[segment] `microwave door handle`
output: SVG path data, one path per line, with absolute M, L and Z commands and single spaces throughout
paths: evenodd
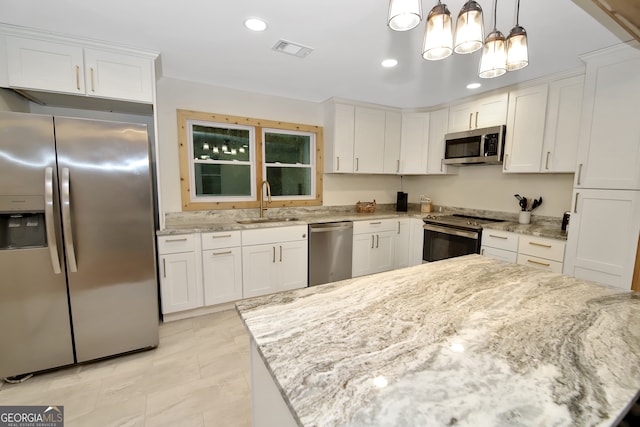
M 72 223 L 71 219 L 70 196 L 70 173 L 69 168 L 62 168 L 62 217 L 64 232 L 64 242 L 67 255 L 70 272 L 77 272 L 77 266 L 73 241 Z
M 425 224 L 423 227 L 424 230 L 437 232 L 445 234 L 468 238 L 476 240 L 478 239 L 478 234 L 477 232 L 461 230 L 457 229 L 430 224 Z
M 61 274 L 61 268 L 54 222 L 53 197 L 53 171 L 52 167 L 47 167 L 45 170 L 45 223 L 47 242 L 49 249 L 54 274 Z

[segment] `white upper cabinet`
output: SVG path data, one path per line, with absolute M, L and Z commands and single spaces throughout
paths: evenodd
M 402 113 L 402 120 L 401 145 L 400 174 L 426 174 L 429 146 L 429 137 L 430 113 L 426 112 L 415 112 L 413 113 Z
M 443 164 L 445 147 L 445 136 L 448 131 L 448 126 L 449 108 L 433 111 L 430 114 L 428 137 L 427 174 L 445 174 L 448 172 L 447 165 Z M 451 170 L 456 170 L 456 168 L 451 168 Z
M 390 111 L 385 112 L 385 137 L 383 163 L 384 161 L 383 172 L 386 174 L 396 174 L 400 172 L 401 135 L 402 117 L 401 112 Z
M 492 126 L 505 125 L 507 115 L 508 93 L 489 96 L 474 101 L 451 106 L 449 114 L 449 132 L 455 132 Z
M 624 44 L 584 57 L 586 64 L 585 84 L 577 165 L 574 184 L 574 188 L 633 189 L 640 189 L 640 122 L 638 115 L 640 106 L 640 51 L 633 47 Z
M 509 99 L 507 119 L 505 153 L 503 165 L 503 172 L 539 172 L 543 142 L 547 101 L 548 84 L 543 84 L 510 92 Z
M 355 107 L 354 144 L 354 161 L 353 170 L 357 173 L 382 173 L 384 164 L 383 159 L 385 144 L 385 111 L 375 109 L 359 107 Z
M 580 122 L 583 101 L 584 75 L 580 75 L 553 81 L 549 85 L 546 123 L 540 171 L 553 173 L 566 172 L 571 173 L 575 172 L 577 152 L 579 140 Z
M 154 65 L 155 54 L 150 54 L 106 46 L 99 48 L 95 45 L 87 46 L 76 40 L 63 41 L 58 39 L 50 40 L 41 35 L 27 37 L 15 35 L 6 35 L 7 69 L 7 78 L 9 87 L 24 89 L 79 95 L 147 103 L 153 103 L 153 88 L 155 84 Z
M 327 138 L 324 144 L 325 156 L 325 172 L 342 173 L 352 173 L 354 165 L 354 139 L 355 117 L 355 107 L 351 105 L 328 102 L 325 106 L 325 125 Z

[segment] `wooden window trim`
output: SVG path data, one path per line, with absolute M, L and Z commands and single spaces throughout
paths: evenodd
M 316 133 L 315 160 L 316 199 L 298 200 L 273 200 L 268 207 L 287 207 L 318 206 L 322 205 L 323 195 L 323 128 L 319 126 L 267 120 L 178 109 L 177 113 L 179 154 L 180 180 L 182 207 L 182 211 L 210 210 L 259 208 L 260 185 L 263 181 L 262 128 L 269 128 L 307 132 Z M 196 120 L 240 125 L 251 126 L 255 127 L 255 145 L 256 186 L 257 192 L 255 201 L 231 202 L 192 202 L 190 195 L 190 170 L 192 166 L 188 152 L 188 128 L 187 121 Z

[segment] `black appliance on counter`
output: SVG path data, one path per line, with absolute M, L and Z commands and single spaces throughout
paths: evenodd
M 408 208 L 408 193 L 402 192 L 397 192 L 397 198 L 396 211 L 401 212 L 407 212 Z
M 429 262 L 436 261 L 453 257 L 476 253 L 480 253 L 482 226 L 489 223 L 502 222 L 502 220 L 493 219 L 462 215 L 461 214 L 443 215 L 431 214 L 423 218 L 424 226 L 423 261 Z

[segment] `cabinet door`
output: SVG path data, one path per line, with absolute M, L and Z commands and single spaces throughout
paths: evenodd
M 401 135 L 402 119 L 401 113 L 388 111 L 385 114 L 385 130 L 384 153 L 383 160 L 384 164 L 383 171 L 386 174 L 396 174 L 400 172 Z
M 7 36 L 6 41 L 7 49 L 8 75 L 9 85 L 13 87 L 73 94 L 85 94 L 83 63 L 83 51 L 79 46 L 20 37 Z
M 572 77 L 551 82 L 549 86 L 548 103 L 548 113 L 546 119 L 542 161 L 540 169 L 543 172 L 575 172 L 579 136 L 584 84 L 584 75 Z
M 203 264 L 204 305 L 210 305 L 217 304 L 241 299 L 243 297 L 242 288 L 242 263 L 241 250 L 238 246 L 233 248 L 225 248 L 202 251 Z
M 276 245 L 270 244 L 264 245 L 248 246 L 242 247 L 242 259 L 243 295 L 245 298 L 269 294 L 277 291 L 276 284 L 277 279 L 276 266 L 277 258 L 276 249 Z
M 353 172 L 354 158 L 354 137 L 355 115 L 355 107 L 350 105 L 340 104 L 336 104 L 329 107 L 326 114 L 330 116 L 328 120 L 328 134 L 330 139 L 326 142 L 329 146 L 327 152 L 332 153 L 331 157 L 325 160 L 325 164 L 327 167 L 327 172 Z
M 395 269 L 408 267 L 408 266 L 412 265 L 411 260 L 411 225 L 409 219 L 397 220 L 398 228 L 395 235 L 394 250 L 394 259 L 393 268 Z
M 585 77 L 584 104 L 581 122 L 580 143 L 578 150 L 578 163 L 575 178 L 574 187 L 620 189 L 640 189 L 640 121 L 637 116 L 640 109 L 640 65 L 640 52 L 631 47 L 625 45 L 607 53 L 587 59 L 587 69 Z
M 503 167 L 503 172 L 539 172 L 544 134 L 547 100 L 548 85 L 545 84 L 510 92 L 509 97 L 505 151 Z
M 366 275 L 371 273 L 371 260 L 372 254 L 375 244 L 375 234 L 359 234 L 353 236 L 353 240 L 352 273 L 352 277 L 356 277 Z
M 92 96 L 150 103 L 153 103 L 153 63 L 151 59 L 96 49 L 84 49 L 86 91 L 88 95 Z
M 573 199 L 573 209 L 570 220 L 564 263 L 564 273 L 583 279 L 592 280 L 626 290 L 630 290 L 640 227 L 640 191 L 591 190 L 575 189 Z
M 447 174 L 447 166 L 443 163 L 445 146 L 445 135 L 448 130 L 448 123 L 449 109 L 441 109 L 430 113 L 428 137 L 427 174 Z
M 377 110 L 368 108 L 356 107 L 355 112 L 354 141 L 354 171 L 357 173 L 382 173 L 383 169 L 384 141 L 385 131 L 385 112 L 381 110 Z
M 430 113 L 402 113 L 402 119 L 401 142 L 401 151 L 400 170 L 402 174 L 425 174 L 427 170 L 428 140 L 430 117 Z
M 166 314 L 169 313 L 201 307 L 203 304 L 203 298 L 202 287 L 198 279 L 197 270 L 196 255 L 193 251 L 184 253 L 168 254 L 160 256 L 161 270 L 160 280 L 162 304 L 162 312 Z
M 474 120 L 474 128 L 479 128 L 502 125 L 506 123 L 509 96 L 508 92 L 503 94 L 495 95 L 482 98 L 477 102 L 476 109 L 477 114 Z
M 370 261 L 370 273 L 377 273 L 394 269 L 395 248 L 394 242 L 395 244 L 396 231 L 387 231 L 385 232 L 380 232 L 375 234 L 375 242 Z
M 475 103 L 471 102 L 451 106 L 449 110 L 449 121 L 448 132 L 456 132 L 463 131 L 475 128 L 474 116 L 476 111 Z
M 517 259 L 517 252 L 485 246 L 481 246 L 481 255 L 486 256 L 490 258 L 504 261 L 512 263 L 516 263 Z
M 277 290 L 281 291 L 302 288 L 307 286 L 308 276 L 307 272 L 308 256 L 308 243 L 305 239 L 304 241 L 298 241 L 279 243 L 277 245 L 278 264 Z

